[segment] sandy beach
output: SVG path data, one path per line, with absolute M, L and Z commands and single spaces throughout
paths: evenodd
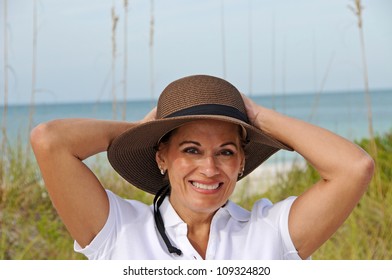
M 294 166 L 298 168 L 304 169 L 306 167 L 306 163 L 301 157 L 297 157 L 293 160 L 281 161 L 282 162 L 274 161 L 268 162 L 268 161 L 257 168 L 251 173 L 246 177 L 238 182 L 235 190 L 232 197 L 234 201 L 254 196 L 260 196 L 268 190 L 272 186 L 278 182 L 279 178 L 284 177 L 291 171 Z

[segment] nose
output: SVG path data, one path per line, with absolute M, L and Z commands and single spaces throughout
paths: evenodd
M 206 156 L 202 162 L 200 167 L 201 173 L 208 177 L 212 177 L 219 174 L 220 172 L 216 162 L 216 160 L 214 156 Z

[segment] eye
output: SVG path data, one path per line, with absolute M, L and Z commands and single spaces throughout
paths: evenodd
M 234 155 L 234 151 L 233 151 L 229 149 L 223 149 L 225 150 L 221 150 L 219 153 L 219 155 L 227 156 L 231 156 Z
M 193 154 L 199 154 L 199 150 L 197 148 L 193 147 L 188 147 L 184 149 L 183 150 L 184 153 Z

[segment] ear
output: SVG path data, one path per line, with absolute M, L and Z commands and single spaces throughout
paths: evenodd
M 156 151 L 155 157 L 157 164 L 160 169 L 166 169 L 165 162 L 166 162 L 165 159 L 165 149 L 158 149 L 160 150 Z
M 241 156 L 241 160 L 240 167 L 243 168 L 245 167 L 245 163 L 246 159 L 245 153 L 246 152 L 242 151 Z
M 245 167 L 245 155 L 243 155 L 240 166 L 240 171 L 243 171 Z

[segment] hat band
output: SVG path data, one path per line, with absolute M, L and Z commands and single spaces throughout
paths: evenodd
M 235 108 L 230 106 L 217 104 L 201 104 L 203 105 L 198 105 L 180 110 L 166 116 L 164 118 L 178 117 L 182 116 L 197 115 L 218 115 L 225 116 L 237 119 L 247 123 L 249 123 L 247 115 Z

